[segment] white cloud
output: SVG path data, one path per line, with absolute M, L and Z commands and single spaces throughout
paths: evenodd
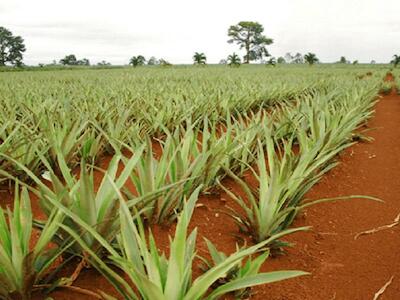
M 191 0 L 103 1 L 61 0 L 57 1 L 43 0 L 0 0 L 0 25 L 8 28 L 25 39 L 27 50 L 25 57 L 25 63 L 49 62 L 74 52 L 78 57 L 86 57 L 95 62 L 104 59 L 113 63 L 121 64 L 126 63 L 131 56 L 136 54 L 163 57 L 175 63 L 190 63 L 194 51 L 205 52 L 210 62 L 216 62 L 234 51 L 238 51 L 236 46 L 228 44 L 226 34 L 229 26 L 243 20 L 253 20 L 262 23 L 265 28 L 265 33 L 276 41 L 270 48 L 270 53 L 276 56 L 283 55 L 287 52 L 314 52 L 324 61 L 335 61 L 343 55 L 352 60 L 357 59 L 368 63 L 372 59 L 386 63 L 394 53 L 400 52 L 400 23 L 397 15 L 400 8 L 400 1 L 396 0 L 319 0 L 243 1 L 213 0 L 195 1 Z

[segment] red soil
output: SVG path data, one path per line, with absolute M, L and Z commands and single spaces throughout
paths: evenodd
M 295 243 L 294 247 L 289 249 L 287 255 L 269 259 L 264 267 L 264 271 L 285 269 L 295 269 L 307 271 L 312 275 L 254 288 L 252 299 L 296 300 L 347 299 L 356 300 L 372 299 L 375 293 L 394 275 L 393 282 L 379 299 L 384 300 L 400 299 L 400 226 L 354 238 L 357 233 L 391 223 L 400 212 L 400 142 L 400 96 L 392 94 L 383 98 L 376 106 L 376 116 L 369 122 L 368 127 L 376 129 L 368 133 L 376 139 L 371 143 L 360 143 L 344 151 L 340 158 L 341 164 L 323 178 L 321 182 L 315 186 L 307 196 L 311 199 L 358 194 L 376 196 L 386 201 L 382 203 L 366 200 L 353 200 L 317 205 L 306 210 L 296 221 L 294 226 L 310 225 L 314 228 L 308 232 L 295 234 L 286 239 Z M 191 224 L 191 228 L 198 227 L 198 254 L 203 255 L 207 252 L 203 237 L 210 239 L 219 249 L 228 253 L 235 250 L 237 229 L 232 219 L 221 213 L 228 206 L 234 206 L 234 202 L 222 193 L 202 196 L 199 202 L 202 206 L 196 208 Z M 107 281 L 93 270 L 84 270 L 74 285 L 92 290 L 101 289 L 117 297 L 116 293 Z M 158 227 L 152 228 L 161 249 L 167 250 L 168 234 L 173 234 L 174 226 L 168 228 Z M 63 289 L 55 292 L 51 295 L 55 300 L 80 299 L 95 299 Z M 230 187 L 235 188 L 232 182 L 228 180 L 224 183 Z M 33 299 L 42 300 L 44 296 L 37 294 Z M 72 265 L 64 273 L 73 272 L 74 266 Z M 35 213 L 40 214 L 35 204 Z
M 322 204 L 307 209 L 304 220 L 299 220 L 296 225 L 310 225 L 314 227 L 311 233 L 302 233 L 290 238 L 297 245 L 288 251 L 288 255 L 274 260 L 270 260 L 267 269 L 293 268 L 309 271 L 313 275 L 254 289 L 258 293 L 254 299 L 264 299 L 268 295 L 269 299 L 283 300 L 312 299 L 373 299 L 375 293 L 394 275 L 393 282 L 379 299 L 400 299 L 400 255 L 398 250 L 400 246 L 400 225 L 395 227 L 368 235 L 359 236 L 355 241 L 355 235 L 360 232 L 392 223 L 400 211 L 400 202 L 398 196 L 400 192 L 400 141 L 400 97 L 394 94 L 385 97 L 377 104 L 376 115 L 369 123 L 369 127 L 376 129 L 369 134 L 375 139 L 372 143 L 361 143 L 350 148 L 341 155 L 341 164 L 331 172 L 317 185 L 313 188 L 308 197 L 314 199 L 342 195 L 359 194 L 375 196 L 385 201 L 384 203 L 362 200 L 352 200 L 344 202 Z
M 394 75 L 390 72 L 389 71 L 386 75 L 385 79 L 384 80 L 384 81 L 389 82 L 393 82 L 394 80 Z

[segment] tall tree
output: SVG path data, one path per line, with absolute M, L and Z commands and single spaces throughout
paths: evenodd
M 227 61 L 228 65 L 232 67 L 232 66 L 236 67 L 240 66 L 241 62 L 240 58 L 236 53 L 232 53 L 234 54 L 228 56 Z
M 277 62 L 279 64 L 285 64 L 286 62 L 285 58 L 281 56 L 282 57 L 278 57 Z
M 304 59 L 310 66 L 314 64 L 319 62 L 319 60 L 315 54 L 313 53 L 306 53 L 308 54 L 304 55 Z
M 345 64 L 349 63 L 346 58 L 345 56 L 341 56 L 340 61 L 339 59 L 339 63 L 344 64 Z
M 250 61 L 261 59 L 265 56 L 265 57 L 270 56 L 265 46 L 272 44 L 273 40 L 263 35 L 264 29 L 262 25 L 256 22 L 243 21 L 235 25 L 230 26 L 228 33 L 229 38 L 228 43 L 235 43 L 239 45 L 241 49 L 245 48 L 246 54 L 244 57 L 244 63 L 250 63 Z
M 78 61 L 75 55 L 73 54 L 71 54 L 64 57 L 64 58 L 60 60 L 60 64 L 65 65 L 77 65 L 78 63 Z
M 159 64 L 159 62 L 156 57 L 153 56 L 149 58 L 147 62 L 148 65 L 155 65 Z
M 206 63 L 206 57 L 204 53 L 195 52 L 194 57 L 193 55 L 194 64 L 201 65 L 205 65 Z
M 271 57 L 267 62 L 266 60 L 266 64 L 267 66 L 271 66 L 275 67 L 277 63 L 276 59 L 275 57 Z
M 298 52 L 299 53 L 297 53 L 294 55 L 291 63 L 300 64 L 304 63 L 304 59 L 302 54 Z
M 393 56 L 393 60 L 390 62 L 395 66 L 393 67 L 397 67 L 398 64 L 400 64 L 400 55 L 397 55 L 397 54 Z
M 136 56 L 133 56 L 130 60 L 129 64 L 133 66 L 134 67 L 141 66 L 145 64 L 146 60 L 144 56 L 140 55 Z
M 171 65 L 173 64 L 168 61 L 162 58 L 159 59 L 159 64 L 164 67 L 166 67 L 173 66 Z
M 284 58 L 287 63 L 292 63 L 292 62 L 294 58 L 294 56 L 289 52 L 285 54 Z
M 104 60 L 103 60 L 99 62 L 98 61 L 97 66 L 111 66 L 111 63 L 108 62 Z
M 18 36 L 13 36 L 12 32 L 7 29 L 3 27 L 0 27 L 0 66 L 4 66 L 8 63 L 17 66 L 22 66 L 23 54 L 26 50 L 22 37 Z
M 85 58 L 82 59 L 77 61 L 77 65 L 81 65 L 88 66 L 90 65 L 90 63 L 89 59 Z

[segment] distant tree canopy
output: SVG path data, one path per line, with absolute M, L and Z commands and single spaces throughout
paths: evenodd
M 84 58 L 82 59 L 77 61 L 77 65 L 83 65 L 88 66 L 90 65 L 90 61 L 86 58 Z
M 269 66 L 276 66 L 277 62 L 275 57 L 271 57 L 267 62 L 266 60 L 266 65 Z
M 304 54 L 304 59 L 310 66 L 315 64 L 319 62 L 319 60 L 315 54 L 310 52 L 305 55 Z
M 193 55 L 194 64 L 201 65 L 205 65 L 206 63 L 207 58 L 206 57 L 204 53 L 195 52 L 194 57 Z
M 228 59 L 221 59 L 219 62 L 219 64 L 226 65 L 228 63 L 227 60 Z
M 88 66 L 90 65 L 90 61 L 86 58 L 85 58 L 78 60 L 74 54 L 71 54 L 64 57 L 64 58 L 60 60 L 60 64 L 65 65 L 71 66 L 76 65 L 81 65 Z
M 241 49 L 245 48 L 246 54 L 244 57 L 244 63 L 250 63 L 250 61 L 258 60 L 263 58 L 269 56 L 266 46 L 272 44 L 273 40 L 263 35 L 264 29 L 262 25 L 256 22 L 243 21 L 235 25 L 230 26 L 228 33 L 229 38 L 228 43 L 235 43 L 239 45 Z
M 173 64 L 168 61 L 162 58 L 159 60 L 159 63 L 160 65 L 165 67 L 172 66 L 172 65 Z
M 147 62 L 148 65 L 158 65 L 159 63 L 159 62 L 156 57 L 153 56 L 149 58 Z
M 140 55 L 136 56 L 134 56 L 130 59 L 129 64 L 133 66 L 134 67 L 141 66 L 145 64 L 146 60 L 144 56 Z
M 0 66 L 5 66 L 6 64 L 10 64 L 16 66 L 22 66 L 23 54 L 26 50 L 22 37 L 18 36 L 13 36 L 12 32 L 7 29 L 3 27 L 0 27 Z
M 339 62 L 339 63 L 343 64 L 347 64 L 351 62 L 347 60 L 345 56 L 341 56 Z
M 227 61 L 228 65 L 232 67 L 236 67 L 240 66 L 241 62 L 241 60 L 239 56 L 236 53 L 232 53 L 234 54 L 229 55 L 227 59 Z
M 393 59 L 391 62 L 394 66 L 395 67 L 400 64 L 400 55 L 395 55 L 394 54 Z
M 99 62 L 98 61 L 97 66 L 109 66 L 112 64 L 104 60 L 103 60 Z
M 287 54 L 286 52 L 284 59 L 285 59 L 287 63 L 296 64 L 300 64 L 304 63 L 304 59 L 302 54 L 301 53 L 297 53 L 294 55 L 292 55 L 289 51 Z
M 71 54 L 64 57 L 64 58 L 60 60 L 60 64 L 65 65 L 77 65 L 77 59 L 75 55 L 73 54 Z
M 283 57 L 278 57 L 277 62 L 279 64 L 285 64 L 286 62 L 285 58 Z

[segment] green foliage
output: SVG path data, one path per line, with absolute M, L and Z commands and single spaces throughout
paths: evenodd
M 302 54 L 301 53 L 297 53 L 294 55 L 293 55 L 289 52 L 290 53 L 286 53 L 284 59 L 285 59 L 287 63 L 296 64 L 300 64 L 304 63 L 304 59 Z
M 242 209 L 240 211 L 232 210 L 231 215 L 235 220 L 242 231 L 249 233 L 256 242 L 260 242 L 289 227 L 297 213 L 306 206 L 331 200 L 362 198 L 377 200 L 371 197 L 355 196 L 303 202 L 303 197 L 311 187 L 321 179 L 324 174 L 336 165 L 335 156 L 353 143 L 352 132 L 361 124 L 371 116 L 373 92 L 365 91 L 366 95 L 370 95 L 370 101 L 364 101 L 356 92 L 345 94 L 340 97 L 335 93 L 324 95 L 314 95 L 298 101 L 296 109 L 284 108 L 278 117 L 284 117 L 281 121 L 276 121 L 276 129 L 266 127 L 264 138 L 260 140 L 258 149 L 256 167 L 249 167 L 257 183 L 255 187 L 250 185 L 243 179 L 227 168 L 223 168 L 229 176 L 241 187 L 245 196 L 235 193 L 220 185 L 230 197 L 236 201 Z M 291 124 L 290 134 L 283 140 L 275 138 L 285 129 L 284 124 Z M 296 142 L 299 147 L 298 154 L 293 151 Z M 274 247 L 278 247 L 282 245 L 279 241 Z M 266 148 L 266 158 L 264 154 L 264 143 Z
M 267 61 L 266 60 L 266 64 L 267 66 L 271 66 L 275 67 L 277 63 L 276 58 L 272 57 Z
M 393 61 L 392 59 L 391 64 L 393 64 L 396 69 L 397 66 L 400 62 L 400 55 L 395 54 L 393 57 Z
M 143 141 L 146 135 L 163 138 L 165 134 L 165 128 L 171 131 L 191 120 L 200 130 L 203 124 L 195 121 L 206 117 L 215 124 L 227 123 L 229 113 L 237 117 L 267 109 L 275 105 L 298 98 L 305 94 L 335 89 L 338 85 L 344 87 L 337 92 L 343 93 L 350 89 L 360 91 L 365 85 L 375 87 L 377 93 L 386 70 L 376 66 L 374 70 L 374 75 L 365 82 L 354 78 L 361 72 L 365 73 L 364 66 L 345 71 L 319 66 L 316 72 L 309 72 L 300 66 L 286 65 L 274 70 L 252 65 L 238 70 L 216 66 L 205 68 L 146 68 L 139 70 L 87 70 L 83 69 L 73 70 L 27 73 L 1 73 L 0 118 L 0 149 L 1 153 L 13 158 L 39 176 L 46 167 L 38 155 L 43 155 L 56 169 L 58 163 L 54 153 L 56 148 L 61 149 L 68 166 L 72 168 L 80 162 L 84 151 L 87 163 L 97 163 L 99 158 L 106 154 L 113 155 L 116 148 L 123 150 L 127 145 L 134 148 Z M 30 177 L 17 165 L 0 155 L 0 169 L 24 181 Z M 6 179 L 0 175 L 0 181 Z
M 263 253 L 262 253 L 253 260 L 250 256 L 246 262 L 241 261 L 226 273 L 225 276 L 220 278 L 215 282 L 213 287 L 215 288 L 230 282 L 252 276 L 256 276 L 260 271 L 261 266 L 265 263 L 270 254 L 270 250 L 268 249 L 263 249 Z M 225 253 L 219 251 L 210 241 L 206 239 L 206 243 L 208 248 L 208 251 L 211 257 L 211 260 L 208 260 L 202 257 L 199 258 L 203 261 L 203 265 L 201 265 L 201 268 L 205 273 L 213 267 L 221 263 L 228 258 Z M 235 299 L 248 299 L 251 295 L 251 289 L 248 287 L 235 291 Z M 237 252 L 241 250 L 238 249 Z
M 250 63 L 250 61 L 258 60 L 270 55 L 265 47 L 273 43 L 273 40 L 263 35 L 264 29 L 262 25 L 256 22 L 243 21 L 235 25 L 230 26 L 228 33 L 229 38 L 228 43 L 235 43 L 240 46 L 240 49 L 245 49 L 246 53 L 244 57 L 244 63 Z
M 277 62 L 279 64 L 285 64 L 286 62 L 285 58 L 283 57 L 278 57 Z
M 164 67 L 169 67 L 173 65 L 168 61 L 162 58 L 160 59 L 159 60 L 159 65 L 163 66 Z
M 351 63 L 345 58 L 347 57 L 341 56 L 340 61 L 339 59 L 339 63 L 344 64 Z
M 232 53 L 234 54 L 229 55 L 227 59 L 228 65 L 232 67 L 239 67 L 241 63 L 240 57 L 235 53 Z
M 200 188 L 199 186 L 194 192 L 186 203 L 183 211 L 178 220 L 174 238 L 170 242 L 170 252 L 168 258 L 164 253 L 159 254 L 155 240 L 151 232 L 147 241 L 143 225 L 138 218 L 136 222 L 132 220 L 131 212 L 121 198 L 120 219 L 121 229 L 117 239 L 121 252 L 115 251 L 111 245 L 99 235 L 92 230 L 90 226 L 86 228 L 110 254 L 110 258 L 116 266 L 127 274 L 129 281 L 107 266 L 73 231 L 65 227 L 87 251 L 91 256 L 92 263 L 116 288 L 124 299 L 172 300 L 213 299 L 230 292 L 247 288 L 253 286 L 295 277 L 308 274 L 300 271 L 285 271 L 255 274 L 257 272 L 245 271 L 241 272 L 241 276 L 219 287 L 207 295 L 208 290 L 221 278 L 245 258 L 256 253 L 271 240 L 256 245 L 239 251 L 221 260 L 202 275 L 192 282 L 192 267 L 195 256 L 195 248 L 197 233 L 195 228 L 187 238 L 189 222 L 195 206 Z M 272 238 L 277 238 L 284 234 L 288 234 L 303 229 L 293 229 Z M 130 281 L 136 287 L 137 293 L 130 286 Z
M 266 245 L 281 247 L 280 238 L 292 230 L 286 231 L 300 209 L 316 203 L 358 197 L 344 197 L 310 201 L 303 196 L 335 163 L 336 155 L 362 136 L 356 129 L 371 116 L 377 93 L 386 70 L 381 66 L 367 66 L 368 70 L 373 69 L 373 75 L 359 81 L 356 75 L 365 73 L 366 66 L 347 67 L 318 65 L 313 70 L 296 65 L 283 65 L 273 70 L 261 66 L 249 65 L 239 69 L 211 66 L 206 68 L 184 67 L 107 70 L 65 70 L 60 72 L 12 73 L 0 74 L 0 181 L 10 178 L 30 178 L 35 184 L 31 189 L 38 198 L 49 223 L 34 222 L 44 233 L 56 214 L 59 218 L 49 239 L 61 249 L 68 246 L 68 254 L 82 256 L 83 260 L 93 265 L 114 284 L 125 299 L 184 299 L 215 298 L 238 289 L 238 296 L 246 297 L 251 286 L 302 274 L 287 272 L 258 274 L 260 264 L 264 261 Z M 243 208 L 231 214 L 241 227 L 262 243 L 227 256 L 208 245 L 213 260 L 208 271 L 196 280 L 191 281 L 196 235 L 196 230 L 189 234 L 187 226 L 199 192 L 213 192 L 213 187 L 227 175 L 240 185 L 244 192 L 230 194 Z M 159 253 L 156 243 L 143 224 L 171 222 L 180 214 L 175 236 L 171 241 L 169 256 Z M 105 154 L 114 156 L 105 171 L 93 166 Z M 253 187 L 241 176 L 249 168 L 259 185 Z M 0 224 L 0 232 L 13 232 L 7 221 Z M 98 171 L 104 173 L 103 180 L 96 185 L 95 175 Z M 162 149 L 154 149 L 158 143 Z
M 65 65 L 77 65 L 77 59 L 75 55 L 73 54 L 71 54 L 64 57 L 64 58 L 60 60 L 60 64 Z
M 97 66 L 111 66 L 111 63 L 108 62 L 104 60 L 103 60 L 99 62 L 98 61 Z
M 381 87 L 380 92 L 386 95 L 390 94 L 393 88 L 393 84 L 390 82 L 383 82 Z
M 205 65 L 206 63 L 206 57 L 204 53 L 195 52 L 194 57 L 193 55 L 194 64 L 199 65 Z
M 18 36 L 13 36 L 12 32 L 7 29 L 3 27 L 0 27 L 0 67 L 7 65 L 5 64 L 10 64 L 18 67 L 22 66 L 23 54 L 26 50 L 22 37 Z
M 23 188 L 20 195 L 17 183 L 15 191 L 14 210 L 12 213 L 8 208 L 6 212 L 0 208 L 0 299 L 11 300 L 17 299 L 26 300 L 30 299 L 33 288 L 41 282 L 46 276 L 46 272 L 52 264 L 65 250 L 70 245 L 64 244 L 57 248 L 49 248 L 48 246 L 55 236 L 58 230 L 58 223 L 62 221 L 63 217 L 61 213 L 54 211 L 50 214 L 48 219 L 34 247 L 31 248 L 31 239 L 33 232 L 33 223 L 30 202 L 30 198 L 27 189 Z
M 158 65 L 159 63 L 160 62 L 156 59 L 157 58 L 153 56 L 149 58 L 147 62 L 148 65 Z
M 133 67 L 142 66 L 145 64 L 146 60 L 144 56 L 140 55 L 136 56 L 134 56 L 130 59 L 129 64 L 133 66 Z
M 64 58 L 60 60 L 60 64 L 66 66 L 89 66 L 90 64 L 89 60 L 85 58 L 78 60 L 74 54 L 71 54 L 64 57 Z
M 315 64 L 319 62 L 319 60 L 314 53 L 306 53 L 308 54 L 304 55 L 304 59 L 310 66 Z
M 141 157 L 143 147 L 136 149 L 135 154 L 129 159 L 125 161 L 125 166 L 119 176 L 117 176 L 118 167 L 121 160 L 121 156 L 116 156 L 111 160 L 109 165 L 99 186 L 95 187 L 93 169 L 82 159 L 80 166 L 80 173 L 79 178 L 76 178 L 71 170 L 68 166 L 61 152 L 57 152 L 57 159 L 60 167 L 61 179 L 56 175 L 48 162 L 43 158 L 44 162 L 48 169 L 43 177 L 50 182 L 51 187 L 23 166 L 21 166 L 31 178 L 37 186 L 32 189 L 39 198 L 40 204 L 43 211 L 49 218 L 53 212 L 55 207 L 59 209 L 59 204 L 67 208 L 71 213 L 75 214 L 110 242 L 114 240 L 116 231 L 118 228 L 118 217 L 117 219 L 119 192 L 125 184 L 129 176 Z M 84 231 L 80 224 L 75 222 L 69 217 L 65 217 L 61 222 L 79 235 L 81 235 Z M 71 238 L 69 234 L 60 229 L 53 241 L 60 245 L 71 242 Z M 83 235 L 82 238 L 91 249 L 97 253 L 101 253 L 102 249 L 90 235 Z M 78 243 L 73 243 L 67 251 L 74 255 L 83 255 L 82 250 Z M 136 198 L 129 199 L 129 205 L 133 206 L 142 201 L 146 201 L 146 198 Z M 38 221 L 38 226 L 45 227 L 47 223 Z M 152 195 L 148 195 L 150 199 Z

